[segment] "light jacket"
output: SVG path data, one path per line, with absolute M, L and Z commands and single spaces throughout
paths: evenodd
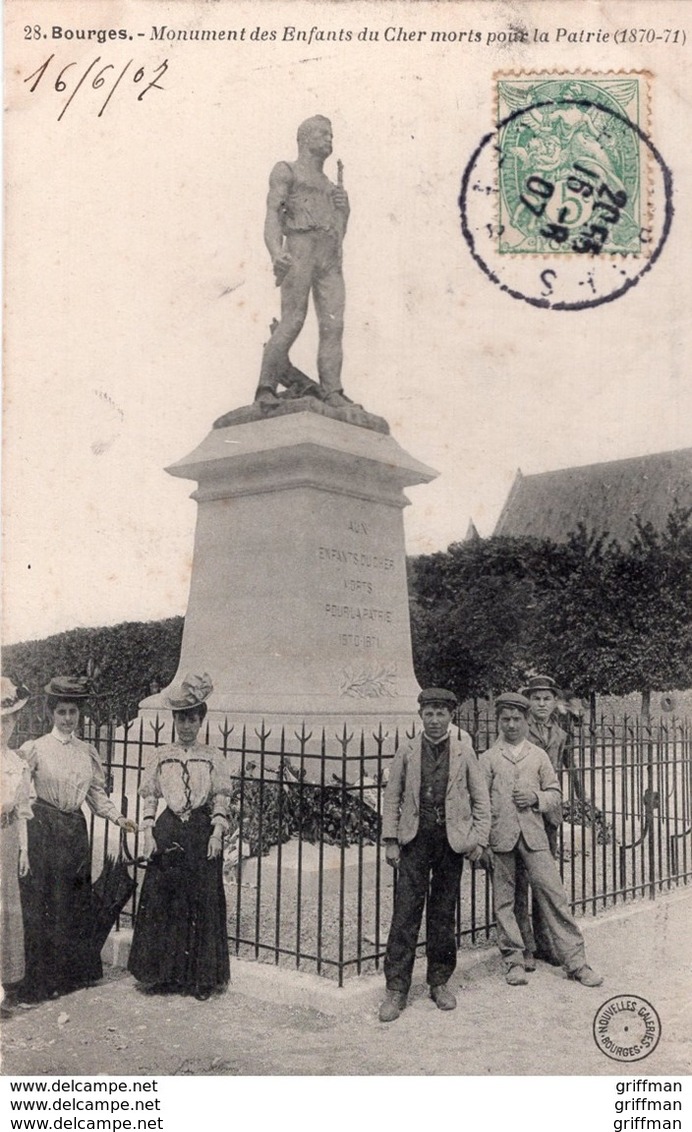
M 512 751 L 500 739 L 480 757 L 480 766 L 484 772 L 490 796 L 491 816 L 490 846 L 496 852 L 511 852 L 522 834 L 530 850 L 549 849 L 543 817 L 557 825 L 561 820 L 561 793 L 555 772 L 545 751 L 526 740 L 518 760 L 514 761 Z M 520 811 L 513 800 L 514 786 L 537 793 L 537 804 L 532 808 Z
M 468 853 L 477 846 L 485 847 L 488 843 L 490 824 L 490 807 L 486 783 L 468 733 L 461 731 L 458 737 L 450 735 L 449 774 L 445 801 L 446 833 L 451 848 L 457 853 Z M 422 734 L 399 747 L 394 757 L 384 797 L 383 812 L 383 839 L 397 839 L 402 846 L 409 843 L 418 833 L 421 783 L 421 750 Z

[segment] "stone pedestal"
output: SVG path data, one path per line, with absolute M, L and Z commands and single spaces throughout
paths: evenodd
M 197 481 L 198 514 L 190 594 L 178 673 L 209 671 L 216 689 L 208 704 L 212 720 L 226 716 L 238 735 L 243 725 L 299 730 L 304 719 L 311 729 L 378 728 L 411 727 L 419 689 L 412 663 L 402 508 L 407 504 L 402 488 L 434 479 L 436 473 L 407 454 L 391 436 L 308 411 L 215 428 L 191 454 L 167 469 L 170 474 Z M 160 694 L 143 701 L 142 713 L 150 719 L 162 705 Z

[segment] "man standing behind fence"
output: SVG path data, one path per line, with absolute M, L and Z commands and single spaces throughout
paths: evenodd
M 384 797 L 383 834 L 387 862 L 398 871 L 395 900 L 384 965 L 387 991 L 379 1013 L 380 1022 L 396 1021 L 407 1002 L 424 905 L 427 899 L 426 928 L 427 981 L 433 1001 L 440 1010 L 454 1010 L 457 1000 L 447 984 L 456 967 L 455 912 L 464 857 L 477 861 L 489 840 L 490 810 L 487 786 L 468 734 L 460 732 L 458 738 L 451 734 L 452 713 L 457 703 L 455 694 L 443 689 L 433 688 L 422 691 L 418 698 L 424 732 L 398 748 L 393 761 Z
M 529 702 L 523 695 L 505 692 L 496 701 L 499 735 L 495 744 L 482 754 L 480 762 L 488 783 L 492 812 L 490 847 L 483 855 L 486 863 L 492 868 L 497 938 L 500 951 L 505 961 L 507 983 L 512 986 L 527 985 L 524 944 L 515 913 L 516 876 L 519 862 L 523 864 L 548 926 L 555 950 L 569 977 L 589 987 L 601 986 L 603 980 L 586 962 L 583 937 L 571 913 L 558 870 L 549 848 L 543 815 L 560 810 L 561 794 L 556 775 L 547 754 L 527 739 Z
M 557 684 L 551 676 L 537 675 L 530 678 L 527 686 L 521 693 L 529 700 L 528 727 L 528 738 L 531 743 L 545 751 L 559 780 L 560 771 L 566 761 L 567 747 L 567 735 L 557 721 Z M 521 860 L 517 864 L 515 913 L 524 941 L 526 970 L 534 970 L 535 958 L 560 967 L 561 961 L 555 949 L 549 929 L 537 900 L 533 899 L 531 912 L 529 916 L 529 881 Z M 546 815 L 545 828 L 550 852 L 555 860 L 558 855 L 559 827 L 561 823 L 561 812 L 557 808 L 552 814 Z

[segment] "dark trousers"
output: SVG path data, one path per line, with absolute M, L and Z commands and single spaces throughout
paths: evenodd
M 450 846 L 443 825 L 420 829 L 413 841 L 401 848 L 395 901 L 384 964 L 387 989 L 405 993 L 409 992 L 423 910 L 427 897 L 426 932 L 427 983 L 432 987 L 446 983 L 456 968 L 455 911 L 464 858 L 462 854 L 454 852 Z

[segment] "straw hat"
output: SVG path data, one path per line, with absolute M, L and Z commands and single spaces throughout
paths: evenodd
M 89 698 L 93 693 L 90 679 L 85 676 L 64 676 L 60 675 L 52 678 L 44 688 L 45 693 L 50 696 L 68 700 L 79 700 Z
M 4 717 L 20 710 L 27 702 L 30 697 L 30 691 L 21 685 L 17 686 L 7 676 L 0 679 L 0 715 Z
M 165 705 L 172 711 L 188 710 L 204 703 L 214 690 L 210 676 L 206 673 L 200 674 L 188 674 L 180 683 L 172 685 L 164 695 Z

